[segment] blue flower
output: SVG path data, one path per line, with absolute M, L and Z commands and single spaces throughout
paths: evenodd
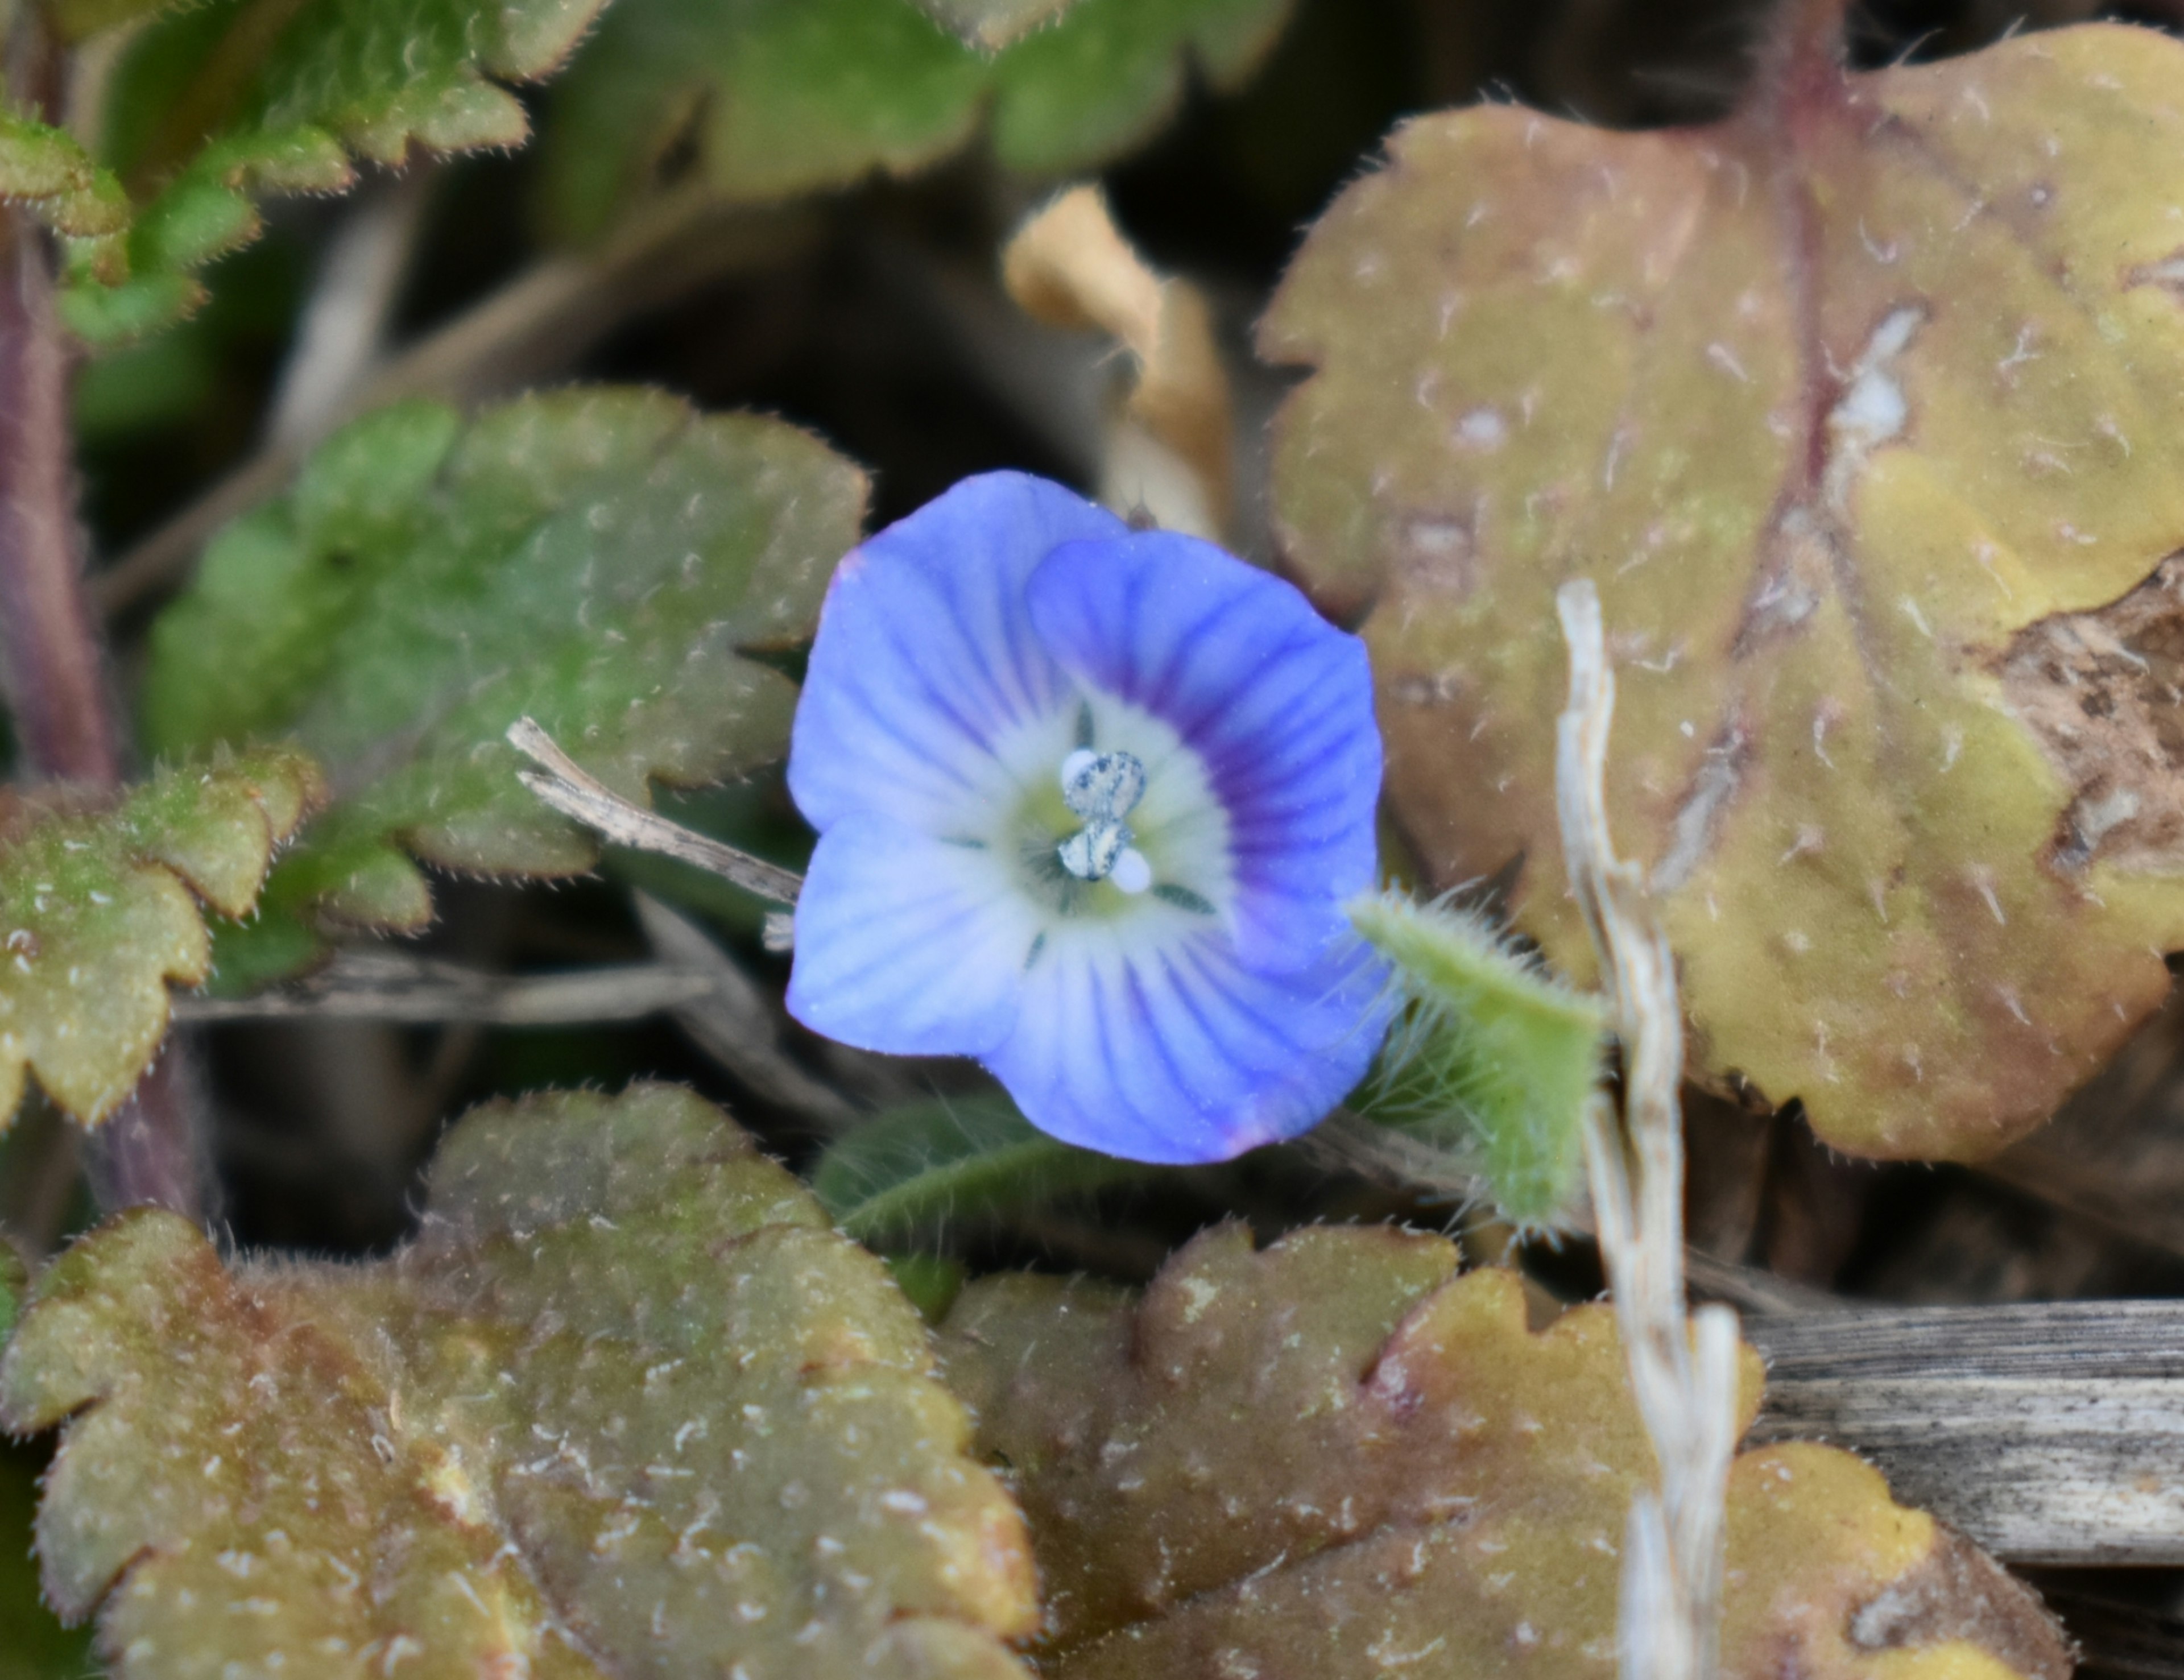
M 1364 1074 L 1386 1024 L 1382 965 L 1349 931 L 1343 904 L 1375 884 L 1375 815 L 1383 762 L 1363 644 L 1320 619 L 1295 588 L 1204 542 L 1175 534 L 1138 531 L 1057 485 L 1017 473 L 969 479 L 846 557 L 829 590 L 794 725 L 788 785 L 820 837 L 796 911 L 790 1012 L 820 1033 L 874 1051 L 976 1056 L 1005 1085 L 1026 1117 L 1051 1136 L 1116 1155 L 1173 1164 L 1218 1160 L 1309 1128 Z

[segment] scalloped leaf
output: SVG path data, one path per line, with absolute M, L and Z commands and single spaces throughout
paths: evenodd
M 197 986 L 209 976 L 212 948 L 201 905 L 231 919 L 250 914 L 277 848 L 322 793 L 316 766 L 293 749 L 276 748 L 167 771 L 115 798 L 68 790 L 24 792 L 0 787 L 0 1131 L 12 1120 L 31 1076 L 57 1105 L 87 1126 L 100 1122 L 131 1093 L 165 1037 L 170 1012 L 169 985 Z
M 0 1416 L 17 1431 L 64 1427 L 36 1531 L 47 1594 L 72 1617 L 100 1608 L 98 1648 L 120 1680 L 251 1675 L 460 1677 L 956 1676 L 1023 1680 L 1005 1644 L 1036 1619 L 1022 1522 L 997 1481 L 967 1457 L 967 1421 L 937 1380 L 926 1327 L 874 1258 L 830 1230 L 816 1202 L 721 1114 L 685 1090 L 644 1086 L 620 1096 L 559 1094 L 480 1110 L 452 1132 L 436 1165 L 423 1233 L 391 1261 L 353 1267 L 223 1262 L 195 1227 L 153 1210 L 120 1215 L 45 1271 L 0 1368 Z
M 0 198 L 25 205 L 56 232 L 74 238 L 97 241 L 115 235 L 127 225 L 130 212 L 126 195 L 117 176 L 99 166 L 67 132 L 19 115 L 0 112 Z M 110 261 L 105 271 L 109 278 L 119 277 Z
M 1618 837 L 1646 869 L 1680 959 L 1700 1071 L 1804 1109 L 1829 1143 L 1864 1155 L 1973 1159 L 2037 1124 L 2120 1043 L 2169 988 L 2161 953 L 2184 945 L 2184 760 L 2171 729 L 2178 644 L 2175 578 L 2157 570 L 2184 534 L 2184 42 L 2105 25 L 2034 34 L 1958 60 L 1851 77 L 1811 65 L 1773 101 L 1714 128 L 1618 135 L 1496 106 L 1423 119 L 1398 131 L 1386 167 L 1347 190 L 1318 225 L 1283 284 L 1263 331 L 1265 353 L 1317 369 L 1278 420 L 1274 492 L 1288 548 L 1323 602 L 1367 616 L 1397 817 L 1444 886 L 1515 863 L 1515 920 L 1568 974 L 1594 969 L 1562 866 L 1552 770 L 1564 662 L 1552 598 L 1569 576 L 1596 580 L 1620 684 L 1608 791 Z
M 1180 102 L 1190 64 L 1222 87 L 1244 81 L 1281 31 L 1294 0 L 1078 0 L 1056 21 L 984 58 L 934 22 L 1028 15 L 1026 5 L 913 0 L 619 0 L 550 103 L 544 142 L 549 217 L 565 237 L 597 237 L 639 194 L 664 159 L 691 142 L 702 175 L 726 199 L 762 201 L 849 183 L 876 170 L 909 173 L 962 147 L 989 112 L 994 149 L 1006 167 L 1044 175 L 1078 170 L 1117 156 L 1157 129 Z
M 310 457 L 289 494 L 242 517 L 214 539 L 191 588 L 155 624 L 145 689 L 145 735 L 162 749 L 292 734 L 326 763 L 340 797 L 275 873 L 267 903 L 285 918 L 258 935 L 253 970 L 275 972 L 310 954 L 298 920 L 412 929 L 430 919 L 430 892 L 412 856 L 456 871 L 550 876 L 586 871 L 599 856 L 593 837 L 540 804 L 515 780 L 521 760 L 502 737 L 518 716 L 532 715 L 601 780 L 641 802 L 652 779 L 684 786 L 717 780 L 776 759 L 785 745 L 797 691 L 788 678 L 747 654 L 808 640 L 832 566 L 859 538 L 865 476 L 807 434 L 771 419 L 699 415 L 679 400 L 650 391 L 605 389 L 526 397 L 462 422 L 450 408 L 401 403 L 352 423 Z
M 1611 1308 L 1587 1305 L 1532 1332 L 1519 1279 L 1497 1269 L 1454 1277 L 1458 1256 L 1446 1239 L 1385 1228 L 1309 1227 L 1257 1254 L 1240 1227 L 1207 1232 L 1174 1256 L 1139 1299 L 1109 1286 L 1019 1275 L 974 1282 L 945 1320 L 941 1340 L 950 1381 L 978 1418 L 977 1449 L 1009 1471 L 1032 1529 L 1048 1605 L 1039 1671 L 1053 1680 L 1162 1680 L 1183 1673 L 1345 1680 L 1400 1672 L 1416 1680 L 1613 1676 L 1619 1552 L 1630 1502 L 1652 1474 L 1652 1449 L 1629 1396 Z M 1878 1472 L 1836 1449 L 1788 1443 L 1743 1454 L 1732 1470 L 1721 1673 L 1755 1680 L 1790 1672 L 1822 1680 L 2065 1680 L 2068 1648 L 2031 1594 L 1925 1515 L 1894 1505 Z M 1762 1371 L 1747 1353 L 1744 1416 L 1757 1411 Z
M 117 196 L 107 207 L 123 213 L 115 225 L 63 230 L 103 236 L 78 245 L 62 313 L 74 331 L 94 342 L 125 339 L 188 313 L 204 296 L 195 270 L 255 237 L 261 225 L 255 200 L 269 193 L 339 192 L 354 180 L 354 159 L 399 166 L 417 146 L 440 153 L 521 145 L 530 132 L 523 106 L 505 85 L 536 81 L 555 70 L 594 19 L 605 0 L 519 0 L 485 8 L 465 0 L 212 0 L 191 7 L 160 7 L 138 0 L 58 0 L 50 10 L 64 32 L 77 37 L 158 11 L 129 42 L 107 105 L 114 115 L 108 158 L 137 189 L 133 206 Z

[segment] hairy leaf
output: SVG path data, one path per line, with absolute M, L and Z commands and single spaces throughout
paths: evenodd
M 1245 1232 L 1231 1226 L 1203 1235 L 1172 1260 L 1139 1299 L 1107 1286 L 1028 1277 L 992 1277 L 969 1286 L 943 1327 L 948 1377 L 978 1417 L 978 1449 L 1010 1470 L 1032 1528 L 1049 1609 L 1039 1672 L 1065 1680 L 1218 1673 L 1335 1680 L 1400 1672 L 1418 1680 L 1613 1676 L 1619 1551 L 1630 1499 L 1652 1476 L 1652 1449 L 1630 1400 L 1611 1309 L 1590 1305 L 1533 1333 L 1516 1276 L 1490 1269 L 1457 1278 L 1450 1243 L 1386 1228 L 1308 1228 L 1256 1254 Z M 1731 1471 L 1722 1673 L 1735 1677 L 1796 1673 L 1837 1680 L 2068 1676 L 2067 1648 L 2031 1594 L 1922 1514 L 1894 1505 L 1878 1473 L 1838 1449 L 1792 1443 L 1744 1454 Z M 1759 1362 L 1746 1355 L 1745 1419 L 1758 1406 Z M 1925 1596 L 1930 1616 L 1875 1615 Z
M 1619 841 L 1646 867 L 1678 951 L 1703 1071 L 1805 1109 L 1832 1145 L 1875 1156 L 1975 1158 L 2033 1126 L 2115 1048 L 2167 990 L 2161 953 L 2184 943 L 2184 805 L 2173 729 L 2177 611 L 2160 563 L 2184 543 L 2184 44 L 2145 30 L 2095 25 L 2025 36 L 1964 59 L 1853 77 L 1806 64 L 1742 115 L 1711 129 L 1618 135 L 1495 106 L 1418 120 L 1394 138 L 1389 164 L 1338 199 L 1284 280 L 1263 335 L 1267 353 L 1317 368 L 1279 421 L 1275 497 L 1290 550 L 1324 601 L 1368 613 L 1396 814 L 1443 886 L 1516 862 L 1516 920 L 1572 976 L 1593 965 L 1561 865 L 1552 768 L 1565 663 L 1551 603 L 1563 579 L 1596 579 L 1619 680 L 1608 795 Z
M 989 109 L 994 148 L 1006 166 L 1045 175 L 1080 168 L 1123 153 L 1162 123 L 1179 101 L 1190 62 L 1220 86 L 1241 81 L 1279 33 L 1291 0 L 1078 0 L 1060 19 L 987 58 L 944 32 L 927 11 L 956 23 L 976 15 L 1017 18 L 1026 8 L 914 0 L 619 0 L 552 102 L 545 142 L 549 209 L 557 228 L 573 238 L 596 236 L 670 155 L 692 148 L 705 179 L 728 199 L 764 200 L 846 183 L 878 170 L 905 173 L 962 146 Z
M 129 211 L 126 196 L 117 176 L 99 166 L 68 133 L 26 118 L 0 112 L 0 198 L 27 204 L 56 232 L 79 239 L 98 240 L 118 232 L 127 225 Z M 109 277 L 119 277 L 109 252 L 105 270 Z
M 658 1087 L 490 1106 L 452 1132 L 435 1168 L 425 1231 L 407 1251 L 369 1267 L 227 1265 L 193 1226 L 148 1210 L 113 1219 L 47 1269 L 0 1369 L 0 1414 L 18 1431 L 66 1423 L 37 1523 L 47 1592 L 73 1616 L 102 1605 L 98 1646 L 120 1680 L 292 1673 L 343 1677 L 813 1675 L 1021 1676 L 1003 1644 L 1036 1615 L 1019 1520 L 997 1483 L 966 1458 L 967 1421 L 936 1380 L 925 1327 L 873 1258 L 829 1230 L 819 1205 L 721 1115 L 685 1091 Z
M 166 771 L 114 800 L 67 791 L 25 793 L 0 787 L 0 1130 L 13 1118 L 31 1075 L 58 1106 L 86 1125 L 101 1121 L 131 1092 L 163 1040 L 169 1020 L 169 982 L 193 987 L 207 978 L 212 952 L 200 904 L 231 919 L 251 912 L 276 848 L 291 834 L 321 790 L 315 766 L 296 751 L 277 748 Z
M 40 1459 L 29 1448 L 0 1443 L 0 1680 L 79 1680 L 92 1671 L 89 1640 L 84 1632 L 65 1628 L 42 1601 L 30 1541 Z
M 811 1173 L 812 1190 L 844 1232 L 883 1249 L 928 1237 L 950 1224 L 973 1222 L 1009 1210 L 1023 1210 L 1145 1175 L 1144 1165 L 1060 1143 L 1035 1131 L 1004 1098 L 926 1103 L 877 1115 L 829 1146 Z
M 521 144 L 529 131 L 522 104 L 504 84 L 537 80 L 554 70 L 588 26 L 604 0 L 521 0 L 485 8 L 461 0 L 207 0 L 200 5 L 163 8 L 140 0 L 59 0 L 52 10 L 64 31 L 80 36 L 162 9 L 130 42 L 107 103 L 114 117 L 108 151 L 136 192 L 113 222 L 64 231 L 107 236 L 77 250 L 76 282 L 62 303 L 71 326 L 92 341 L 120 338 L 166 323 L 203 298 L 194 270 L 254 237 L 260 225 L 255 201 L 265 193 L 338 192 L 354 181 L 353 159 L 400 165 L 415 147 L 443 152 Z
M 0 1680 L 78 1680 L 91 1671 L 90 1642 L 85 1631 L 65 1628 L 42 1600 L 31 1543 L 37 1487 L 45 1455 L 29 1444 L 0 1441 Z M 12 1333 L 28 1292 L 27 1271 L 19 1254 L 4 1238 L 0 1238 L 0 1348 Z
M 0 1442 L 0 1680 L 76 1680 L 88 1670 L 90 1656 L 86 1638 L 64 1627 L 42 1602 L 30 1545 L 40 1458 L 27 1446 Z M 0 1238 L 0 1346 L 12 1332 L 26 1291 L 25 1269 L 13 1247 Z
M 360 419 L 320 448 L 288 495 L 242 518 L 215 539 L 192 587 L 155 625 L 146 687 L 146 734 L 163 748 L 292 734 L 326 763 L 340 798 L 276 874 L 268 904 L 339 922 L 408 929 L 429 919 L 429 891 L 408 854 L 447 868 L 498 874 L 559 875 L 587 870 L 599 856 L 592 837 L 534 799 L 515 779 L 520 760 L 502 737 L 517 716 L 532 715 L 602 781 L 642 801 L 653 778 L 684 786 L 717 779 L 776 758 L 786 743 L 796 689 L 784 676 L 746 655 L 808 638 L 832 565 L 857 541 L 866 490 L 862 475 L 805 433 L 768 419 L 700 416 L 655 392 L 607 389 L 527 398 L 486 412 L 467 425 L 437 403 L 401 404 Z M 268 969 L 308 953 L 308 946 L 272 951 Z
M 1383 1047 L 1373 1079 L 1353 1104 L 1362 1115 L 1468 1161 L 1485 1181 L 1504 1217 L 1520 1224 L 1551 1223 L 1574 1198 L 1582 1173 L 1582 1121 L 1601 1078 L 1600 1049 L 1606 1023 L 1600 1001 L 1559 983 L 1478 916 L 1446 904 L 1421 905 L 1398 890 L 1362 898 L 1350 909 L 1354 926 L 1392 964 L 1407 1006 Z

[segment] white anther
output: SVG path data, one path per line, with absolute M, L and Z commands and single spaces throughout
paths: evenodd
M 1096 819 L 1059 845 L 1056 852 L 1064 869 L 1078 879 L 1089 882 L 1108 878 L 1134 837 L 1127 826 L 1112 819 Z
M 1152 884 L 1152 871 L 1150 863 L 1134 847 L 1123 848 L 1115 859 L 1108 874 L 1111 883 L 1125 894 L 1136 895 L 1147 891 Z
M 1070 754 L 1063 764 L 1062 787 L 1064 799 L 1072 812 L 1090 822 L 1122 819 L 1141 800 L 1147 783 L 1143 761 L 1127 751 L 1091 754 L 1081 749 Z

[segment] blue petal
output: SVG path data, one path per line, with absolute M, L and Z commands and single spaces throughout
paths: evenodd
M 1071 686 L 1030 629 L 1024 584 L 1043 556 L 1067 540 L 1124 534 L 1123 521 L 1059 486 L 1020 473 L 996 473 L 969 479 L 860 546 L 841 562 L 828 591 L 794 726 L 788 781 L 805 817 L 822 832 L 855 810 L 878 811 L 932 835 L 954 832 L 980 789 L 991 786 L 991 744 L 1014 726 L 1060 706 Z
M 1022 996 L 1025 967 L 1040 921 L 991 854 L 935 839 L 885 817 L 858 814 L 834 824 L 819 840 L 796 908 L 794 965 L 786 1000 L 791 1015 L 816 1032 L 861 1049 L 903 1054 L 979 1054 L 999 1044 L 1011 1030 Z
M 1299 966 L 1345 924 L 1340 905 L 1375 883 L 1375 812 L 1383 766 L 1365 645 L 1324 621 L 1295 587 L 1193 537 L 1156 531 L 1060 547 L 1034 571 L 1028 584 L 1031 621 L 1047 648 L 1073 676 L 1162 716 L 1199 753 L 1228 816 L 1239 894 L 1235 936 L 1245 962 L 1259 966 Z
M 1388 1021 L 1384 967 L 1351 936 L 1323 946 L 1306 966 L 1274 976 L 1246 967 L 1225 937 L 1212 934 L 1134 949 L 1124 929 L 1119 937 L 1060 943 L 1025 976 L 1021 1010 L 1011 1036 L 983 1059 L 1035 1126 L 1062 1140 L 1128 1159 L 1178 1165 L 1219 1160 L 1310 1129 L 1363 1077 Z

